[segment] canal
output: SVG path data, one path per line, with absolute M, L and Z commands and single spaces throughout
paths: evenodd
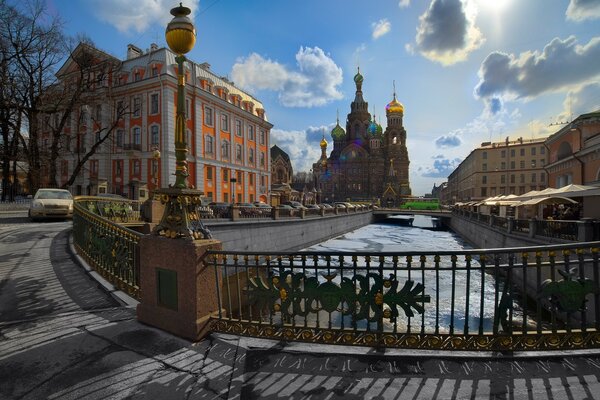
M 489 273 L 482 274 L 477 261 L 473 258 L 470 270 L 453 268 L 450 256 L 441 256 L 439 260 L 439 268 L 435 268 L 434 253 L 438 251 L 458 251 L 471 248 L 461 237 L 451 231 L 432 230 L 432 223 L 428 216 L 415 216 L 413 226 L 403 226 L 390 222 L 372 224 L 307 248 L 306 251 L 331 252 L 382 253 L 397 252 L 419 252 L 426 256 L 425 260 L 419 256 L 409 258 L 400 256 L 399 267 L 395 273 L 395 278 L 400 282 L 412 281 L 424 285 L 423 294 L 428 295 L 430 299 L 421 315 L 416 314 L 410 319 L 401 312 L 395 326 L 390 328 L 401 331 L 423 331 L 424 333 L 447 332 L 451 329 L 458 331 L 473 332 L 482 328 L 487 331 L 492 329 L 494 321 L 497 288 L 502 290 L 503 282 L 498 281 Z M 516 302 L 513 306 L 513 316 L 516 320 L 522 315 Z M 413 269 L 411 274 L 411 266 L 419 267 L 421 262 L 425 263 L 425 269 Z M 364 266 L 364 258 L 357 263 Z

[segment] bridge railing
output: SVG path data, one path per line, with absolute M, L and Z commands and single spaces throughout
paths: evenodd
M 222 283 L 216 287 L 219 297 L 219 311 L 212 322 L 212 330 L 223 332 L 276 339 L 340 344 L 411 348 L 483 350 L 532 350 L 600 347 L 600 281 L 598 259 L 599 241 L 572 245 L 430 253 L 333 253 L 329 252 L 271 253 L 210 251 L 207 259 Z
M 79 255 L 83 257 L 92 268 L 111 283 L 134 298 L 139 299 L 140 276 L 139 253 L 139 240 L 143 235 L 122 225 L 124 223 L 139 221 L 140 209 L 140 204 L 133 201 L 123 200 L 107 200 L 96 197 L 77 197 L 74 202 L 73 229 L 73 238 L 75 247 Z

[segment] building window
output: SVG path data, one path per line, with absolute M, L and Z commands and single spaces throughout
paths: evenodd
M 515 176 L 516 175 L 512 174 L 510 176 L 510 183 L 512 183 L 510 184 L 515 183 Z
M 221 157 L 228 160 L 230 151 L 230 146 L 229 141 L 225 140 L 223 140 L 221 144 Z
M 544 159 L 540 159 L 539 162 L 541 167 L 544 167 L 545 165 L 545 161 Z
M 141 143 L 141 128 L 137 127 L 135 127 L 133 131 L 133 144 L 136 145 L 140 145 Z
M 483 175 L 482 178 L 482 184 L 487 184 L 487 175 Z
M 213 168 L 211 166 L 207 166 L 206 169 L 206 177 L 208 181 L 212 181 L 213 179 Z
M 214 151 L 214 140 L 212 136 L 208 135 L 205 138 L 205 152 L 209 154 L 212 154 Z
M 266 131 L 264 129 L 260 129 L 259 137 L 259 141 L 261 145 L 264 145 L 266 141 Z
M 254 185 L 254 175 L 255 174 L 251 173 L 249 175 L 249 185 L 252 186 Z
M 501 184 L 505 184 L 506 182 L 506 177 L 505 175 L 501 175 Z
M 254 164 L 254 154 L 255 150 L 252 148 L 250 148 L 249 151 L 248 159 L 250 164 Z
M 224 168 L 222 171 L 223 181 L 224 183 L 228 183 L 229 181 L 229 170 Z
M 151 71 L 151 75 L 152 77 L 156 77 L 158 74 L 158 67 L 156 66 L 152 66 Z
M 141 113 L 141 98 L 139 97 L 135 97 L 133 100 L 133 114 L 135 118 L 140 117 Z
M 515 161 L 511 161 L 510 164 L 510 168 L 514 170 L 515 168 Z
M 153 146 L 157 146 L 159 143 L 159 129 L 158 125 L 155 125 L 151 126 L 151 145 Z
M 520 183 L 525 183 L 525 174 L 520 174 Z
M 545 153 L 545 147 L 541 146 L 543 147 L 540 147 L 540 155 L 544 155 Z
M 122 160 L 118 160 L 116 161 L 115 170 L 115 174 L 119 176 L 122 175 L 123 166 L 123 162 Z
M 260 166 L 263 167 L 265 166 L 265 156 L 264 152 L 261 152 L 260 155 Z
M 520 150 L 520 156 L 525 156 L 525 150 L 526 149 L 522 148 Z
M 116 146 L 122 148 L 124 144 L 124 131 L 122 130 L 118 130 L 116 136 Z
M 141 168 L 140 169 L 140 164 L 141 164 L 140 160 L 134 160 L 133 163 L 133 175 L 138 176 L 139 176 Z
M 536 181 L 536 175 L 537 174 L 533 173 L 531 175 L 531 183 L 535 183 Z
M 536 154 L 536 149 L 537 148 L 533 147 L 531 149 L 531 156 L 535 156 Z
M 501 162 L 501 169 L 504 170 L 506 169 L 506 162 L 502 161 L 504 162 Z
M 243 175 L 242 171 L 236 171 L 237 179 L 237 184 L 241 185 L 242 183 L 243 185 Z
M 241 137 L 242 137 L 242 123 L 241 121 L 236 119 L 235 124 L 235 132 L 236 136 Z
M 134 73 L 134 81 L 136 81 L 136 82 L 141 80 L 141 72 L 138 70 L 137 69 Z
M 156 94 L 152 94 L 150 98 L 151 108 L 150 113 L 153 114 L 158 114 L 159 110 L 159 101 L 158 93 L 154 93 Z
M 482 165 L 482 171 L 487 171 L 487 165 L 488 164 L 484 163 Z
M 240 144 L 236 144 L 236 160 L 241 162 L 242 160 L 242 148 Z
M 204 121 L 205 125 L 209 126 L 213 126 L 213 111 L 211 108 L 207 107 L 205 107 L 204 114 L 205 112 Z
M 532 168 L 536 168 L 536 160 L 532 160 L 531 162 L 531 166 Z
M 515 149 L 511 149 L 510 155 L 512 156 L 510 157 L 515 157 Z
M 526 161 L 522 160 L 520 162 L 520 167 L 521 169 L 525 168 L 525 162 Z
M 221 130 L 227 132 L 229 132 L 229 128 L 228 115 L 224 114 L 221 114 Z
M 546 179 L 545 179 L 546 177 L 544 172 L 540 173 L 540 182 L 544 183 Z
M 253 141 L 255 140 L 254 133 L 254 127 L 251 125 L 249 125 L 248 128 L 248 139 Z
M 487 197 L 487 189 L 486 187 L 482 187 L 481 190 L 481 197 Z
M 482 159 L 487 159 L 487 151 L 484 151 L 482 154 Z

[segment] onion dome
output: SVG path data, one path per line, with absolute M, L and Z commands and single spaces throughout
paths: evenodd
M 344 130 L 339 124 L 339 119 L 336 125 L 331 132 L 331 135 L 334 140 L 335 141 L 339 140 L 343 140 L 346 134 Z
M 377 128 L 378 124 L 376 123 L 374 119 L 370 122 L 370 123 L 367 129 L 367 132 L 373 136 L 377 134 Z
M 354 77 L 354 82 L 358 84 L 363 82 L 363 77 L 360 73 L 360 70 L 358 66 L 358 70 L 357 73 Z
M 399 102 L 396 100 L 395 93 L 392 101 L 386 105 L 386 112 L 387 114 L 392 113 L 403 113 L 404 109 L 403 105 Z
M 322 139 L 320 142 L 320 147 L 323 149 L 327 147 L 328 143 L 325 138 L 324 135 Z

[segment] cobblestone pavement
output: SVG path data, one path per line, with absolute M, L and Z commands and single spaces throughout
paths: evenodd
M 18 223 L 0 226 L 0 399 L 346 399 L 600 399 L 600 357 L 594 353 L 518 354 L 461 354 L 457 357 L 443 352 L 376 351 L 372 349 L 335 346 L 320 346 L 260 340 L 226 335 L 213 335 L 201 342 L 191 343 L 137 322 L 134 309 L 124 307 L 106 293 L 74 260 L 67 248 L 71 222 L 43 223 Z

